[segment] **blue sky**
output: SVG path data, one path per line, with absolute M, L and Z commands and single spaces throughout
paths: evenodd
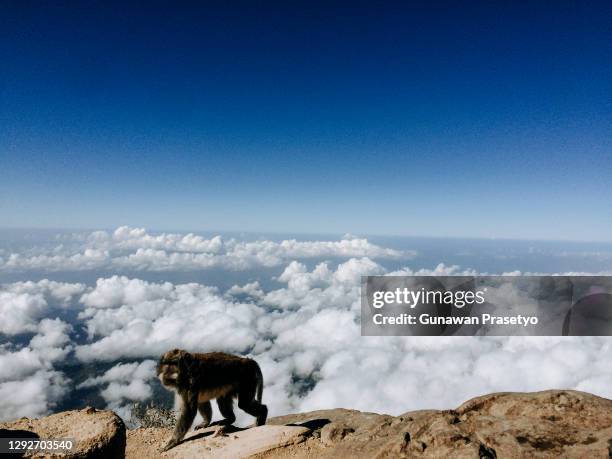
M 114 2 L 14 2 L 3 2 L 0 13 L 0 227 L 107 228 L 125 224 L 161 229 L 191 229 L 553 239 L 612 240 L 612 127 L 612 43 L 610 3 L 530 2 L 502 4 L 446 2 L 384 2 L 375 7 L 369 2 L 265 2 L 136 3 Z

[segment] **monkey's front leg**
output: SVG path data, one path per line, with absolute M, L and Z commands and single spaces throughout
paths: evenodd
M 196 415 L 197 407 L 197 392 L 193 393 L 190 391 L 185 394 L 181 394 L 181 409 L 179 417 L 177 421 L 174 433 L 172 438 L 161 451 L 163 452 L 168 450 L 179 444 L 192 424 Z

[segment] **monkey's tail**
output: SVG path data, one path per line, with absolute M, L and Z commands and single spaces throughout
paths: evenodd
M 257 386 L 256 393 L 256 400 L 261 403 L 262 399 L 263 385 L 264 387 L 263 375 L 259 366 L 260 365 L 256 365 L 256 381 Z

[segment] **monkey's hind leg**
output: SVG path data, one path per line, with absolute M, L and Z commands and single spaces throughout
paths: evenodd
M 256 418 L 256 426 L 264 425 L 266 421 L 268 412 L 267 406 L 256 400 L 255 395 L 255 388 L 253 387 L 239 392 L 238 397 L 238 404 L 239 408 Z
M 198 410 L 203 419 L 201 423 L 196 426 L 194 430 L 202 429 L 208 427 L 210 423 L 212 416 L 212 409 L 210 401 L 203 402 L 198 402 Z
M 233 409 L 233 395 L 230 394 L 217 398 L 217 402 L 220 412 L 224 419 L 220 421 L 215 423 L 228 426 L 232 425 L 236 419 Z

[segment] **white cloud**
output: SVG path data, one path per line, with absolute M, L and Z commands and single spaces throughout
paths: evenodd
M 255 304 L 234 303 L 221 295 L 216 288 L 193 283 L 180 285 L 152 283 L 115 276 L 111 278 L 99 280 L 94 289 L 83 296 L 82 301 L 86 304 L 96 306 L 86 308 L 81 314 L 90 336 L 102 338 L 94 342 L 77 348 L 77 357 L 85 361 L 96 360 L 112 361 L 121 357 L 159 356 L 171 347 L 200 348 L 204 346 L 223 347 L 235 352 L 246 352 L 257 344 L 257 332 L 252 327 L 252 323 L 266 312 Z
M 39 354 L 42 359 L 48 362 L 57 362 L 65 358 L 74 347 L 71 342 L 69 334 L 73 328 L 70 325 L 57 318 L 55 319 L 44 318 L 38 325 L 37 333 L 30 341 L 29 345 L 31 349 Z
M 123 305 L 132 305 L 164 298 L 173 290 L 174 286 L 170 283 L 157 284 L 149 283 L 139 279 L 130 279 L 124 276 L 114 276 L 110 278 L 101 278 L 97 280 L 95 288 L 81 296 L 81 302 L 86 306 L 96 308 L 111 308 Z
M 123 417 L 126 422 L 130 420 L 131 407 L 134 402 L 141 402 L 151 398 L 152 392 L 150 381 L 156 378 L 155 370 L 156 362 L 152 360 L 145 360 L 140 363 L 136 362 L 124 364 L 117 364 L 100 376 L 88 378 L 76 387 L 81 388 L 94 387 L 98 386 L 102 387 L 100 394 L 106 402 L 108 408 L 113 410 Z
M 257 241 L 242 241 L 215 236 L 209 239 L 191 233 L 187 234 L 173 233 L 149 234 L 145 229 L 121 226 L 112 233 L 95 231 L 85 235 L 73 235 L 73 244 L 62 244 L 45 249 L 41 248 L 35 251 L 5 254 L 0 260 L 0 270 L 11 271 L 41 270 L 46 271 L 73 271 L 103 269 L 149 271 L 184 271 L 217 268 L 233 270 L 242 270 L 260 266 L 269 267 L 282 265 L 292 259 L 319 258 L 343 258 L 358 257 L 406 259 L 414 256 L 414 252 L 386 248 L 370 243 L 367 239 L 348 236 L 338 241 L 299 241 L 292 239 L 280 241 L 261 240 Z
M 70 283 L 51 281 L 47 279 L 44 279 L 37 282 L 28 281 L 9 284 L 5 287 L 7 290 L 17 294 L 22 293 L 26 293 L 35 294 L 40 293 L 59 302 L 65 306 L 76 296 L 81 294 L 86 288 L 85 284 L 77 283 Z
M 44 280 L 37 282 L 19 282 L 0 286 L 0 333 L 11 335 L 36 332 L 40 320 L 48 315 L 51 307 L 63 308 L 67 307 L 72 299 L 84 290 L 85 286 L 81 284 L 70 284 Z
M 116 229 L 111 236 L 104 232 L 99 232 L 93 233 L 90 242 L 101 242 L 110 248 L 115 247 L 127 249 L 158 249 L 181 252 L 190 252 L 219 253 L 223 251 L 224 243 L 220 235 L 209 239 L 190 233 L 185 235 L 174 233 L 164 233 L 157 235 L 149 235 L 144 228 L 132 228 L 123 226 Z
M 42 317 L 47 308 L 47 304 L 44 298 L 41 294 L 31 294 L 25 293 L 21 294 L 17 294 L 10 292 L 0 291 L 0 315 L 3 319 L 0 322 L 0 332 L 9 335 L 13 335 L 21 333 L 34 331 L 36 328 L 36 321 Z
M 255 281 L 241 286 L 235 285 L 226 291 L 226 297 L 238 297 L 243 296 L 254 301 L 258 300 L 264 296 L 264 292 L 261 287 L 258 281 Z
M 66 395 L 67 389 L 67 383 L 63 374 L 57 371 L 47 370 L 43 369 L 18 379 L 0 383 L 0 400 L 2 400 L 0 407 L 0 421 L 6 421 L 13 420 L 22 416 L 33 417 L 39 417 L 47 414 L 54 404 Z
M 38 324 L 37 333 L 30 341 L 29 346 L 18 349 L 12 349 L 8 343 L 0 347 L 0 420 L 9 420 L 23 416 L 37 417 L 45 414 L 60 400 L 67 394 L 69 382 L 63 373 L 54 370 L 53 364 L 64 359 L 72 347 L 69 336 L 70 326 L 58 319 L 44 319 Z
M 38 370 L 45 366 L 39 354 L 28 348 L 23 348 L 16 352 L 10 352 L 4 349 L 0 351 L 0 382 L 5 382 L 13 380 L 18 380 L 34 373 Z
M 0 267 L 2 269 L 8 271 L 42 270 L 55 271 L 64 271 L 83 270 L 101 268 L 107 265 L 110 260 L 110 255 L 108 251 L 87 248 L 82 252 L 71 254 L 44 254 L 29 256 L 16 253 L 12 253 Z
M 100 393 L 109 405 L 120 405 L 126 401 L 140 401 L 145 400 L 151 397 L 151 387 L 146 383 L 156 377 L 155 372 L 156 361 L 151 360 L 146 360 L 139 363 L 118 364 L 106 371 L 103 375 L 96 377 L 91 377 L 78 385 L 77 388 L 91 387 L 103 385 L 107 385 Z

